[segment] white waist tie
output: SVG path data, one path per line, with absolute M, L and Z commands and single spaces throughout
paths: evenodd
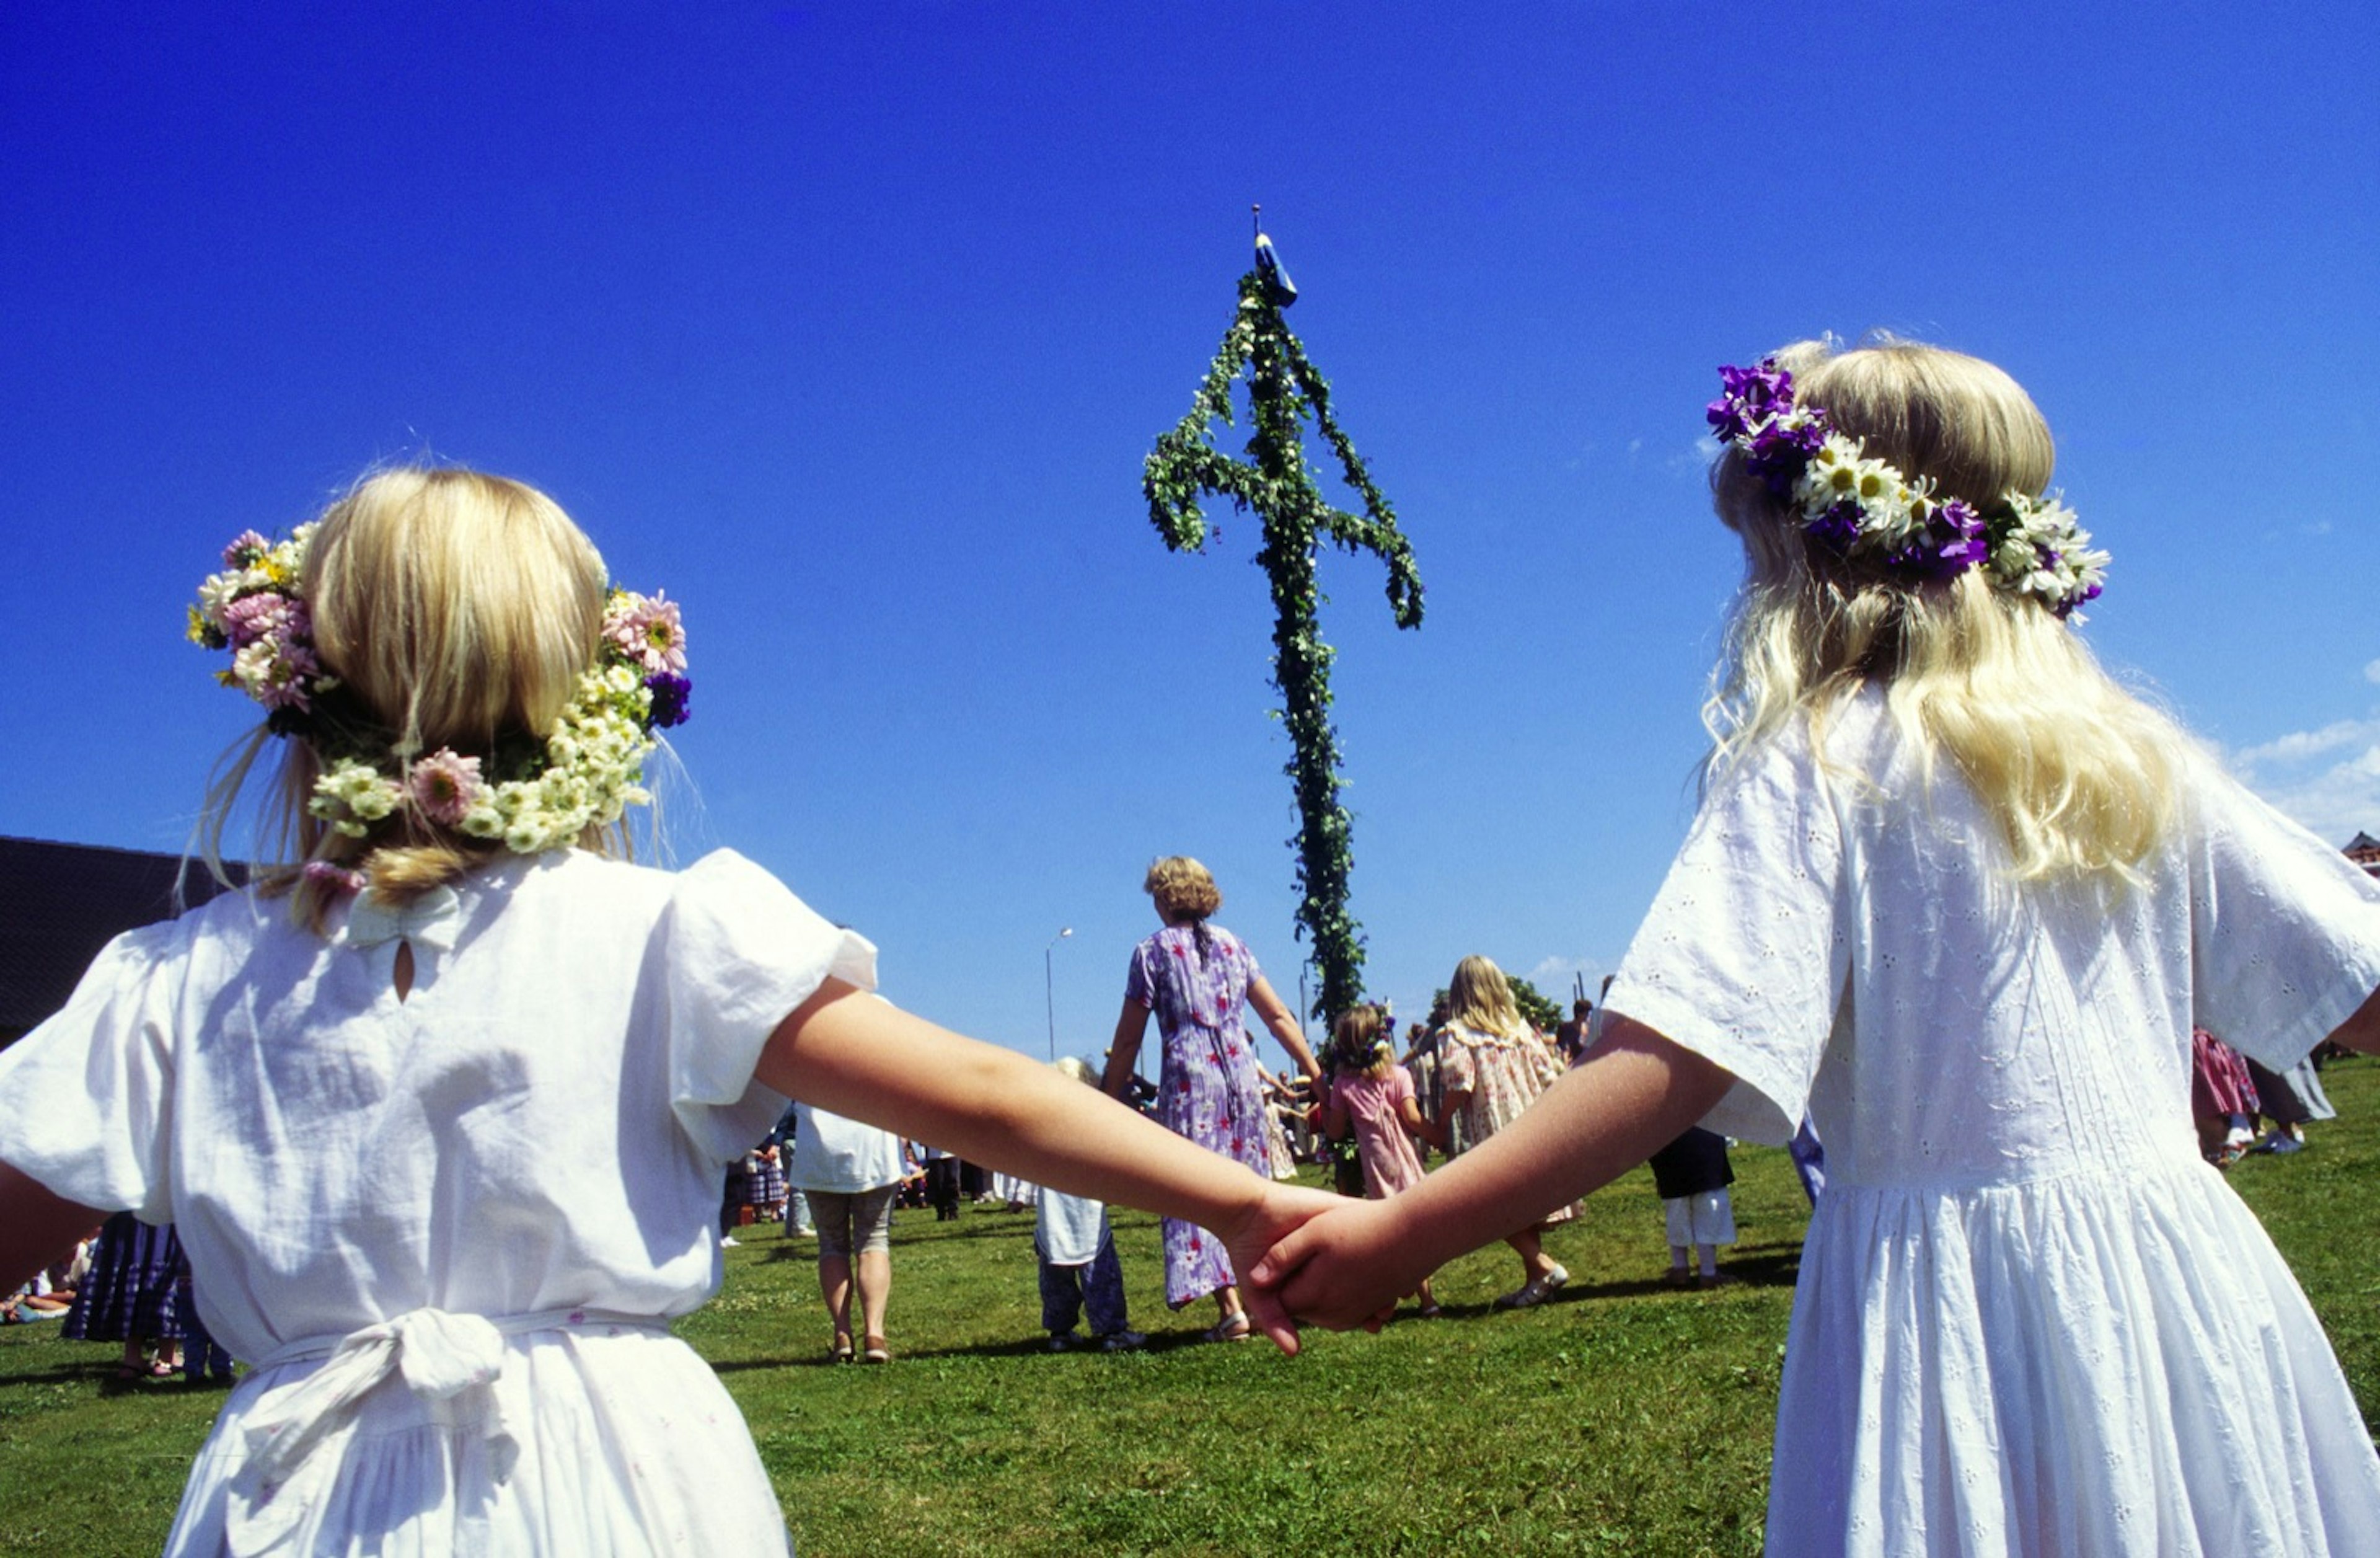
M 328 1360 L 304 1379 L 266 1391 L 242 1418 L 244 1462 L 232 1479 L 226 1537 L 235 1558 L 294 1551 L 310 1546 L 311 1528 L 352 1439 L 361 1399 L 394 1373 L 448 1426 L 472 1425 L 488 1451 L 494 1482 L 506 1480 L 518 1450 L 490 1386 L 503 1369 L 506 1337 L 541 1331 L 576 1331 L 592 1326 L 667 1334 L 666 1322 L 661 1319 L 577 1308 L 497 1318 L 421 1308 L 338 1338 L 310 1338 L 285 1345 L 258 1362 L 259 1370 L 318 1357 Z M 485 1399 L 468 1404 L 478 1410 L 435 1409 L 474 1389 Z

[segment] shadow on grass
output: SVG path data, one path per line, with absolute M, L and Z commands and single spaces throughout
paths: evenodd
M 950 1240 L 972 1240 L 994 1238 L 1031 1237 L 1036 1224 L 1029 1213 L 994 1223 L 981 1223 L 972 1226 L 953 1227 L 948 1224 L 930 1225 L 930 1230 L 904 1231 L 897 1223 L 889 1238 L 893 1249 L 936 1244 Z M 750 1240 L 740 1241 L 749 1248 L 764 1248 L 759 1258 L 764 1263 L 794 1260 L 815 1261 L 819 1246 L 815 1237 L 784 1237 L 762 1248 Z M 975 1219 L 962 1219 L 961 1223 L 976 1223 Z
M 1550 1308 L 1595 1300 L 1658 1298 L 1683 1301 L 1704 1296 L 1709 1290 L 1674 1285 L 1661 1276 L 1647 1278 L 1595 1282 L 1576 1278 L 1548 1296 L 1538 1308 Z M 1790 1291 L 1798 1280 L 1799 1248 L 1780 1248 L 1770 1251 L 1742 1255 L 1721 1262 L 1721 1272 L 1736 1280 L 1728 1285 L 1742 1291 L 1780 1288 Z M 1446 1316 L 1459 1318 L 1508 1313 L 1491 1301 L 1468 1305 L 1446 1304 Z
M 1042 1359 L 1059 1367 L 1079 1358 L 1124 1357 L 1130 1354 L 1106 1354 L 1086 1343 L 1056 1354 L 1048 1349 L 1046 1335 L 1038 1332 L 1016 1340 L 930 1347 L 906 1348 L 894 1337 L 892 1369 L 902 1364 L 965 1359 Z M 781 1369 L 866 1369 L 871 1366 L 835 1361 L 820 1352 L 732 1360 L 711 1358 L 710 1368 L 722 1374 Z M 1158 1357 L 1184 1350 L 1219 1347 L 1271 1353 L 1276 1349 L 1258 1336 L 1243 1343 L 1218 1344 L 1208 1341 L 1201 1331 L 1151 1333 L 1143 1346 L 1134 1351 Z

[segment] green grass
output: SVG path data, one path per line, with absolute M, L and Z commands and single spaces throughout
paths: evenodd
M 1502 1247 L 1460 1260 L 1439 1278 L 1449 1320 L 1401 1319 L 1378 1337 L 1316 1335 L 1297 1360 L 1260 1345 L 1196 1345 L 1213 1306 L 1166 1313 L 1154 1221 L 1125 1212 L 1116 1219 L 1135 1325 L 1154 1337 L 1141 1356 L 1050 1355 L 1041 1349 L 1029 1217 L 972 1208 L 955 1225 L 905 1212 L 895 1233 L 892 1368 L 832 1368 L 819 1361 L 828 1339 L 808 1246 L 763 1230 L 730 1256 L 725 1291 L 679 1329 L 719 1369 L 747 1418 L 797 1540 L 811 1558 L 866 1553 L 1404 1552 L 1669 1554 L 1757 1552 L 1779 1368 L 1804 1211 L 1782 1152 L 1739 1148 L 1736 1211 L 1742 1240 L 1728 1261 L 1747 1284 L 1706 1295 L 1658 1286 L 1667 1254 L 1648 1176 L 1641 1170 L 1590 1199 L 1586 1216 L 1548 1240 L 1574 1280 L 1551 1305 L 1515 1314 L 1488 1306 L 1519 1274 Z M 221 1397 L 171 1384 L 118 1391 L 107 1382 L 115 1346 L 66 1343 L 40 1325 L 0 1332 L 0 1552 L 154 1553 L 166 1532 L 186 1468 Z M 2359 1058 L 2325 1072 L 2343 1119 L 2315 1128 L 2313 1150 L 2289 1159 L 2251 1159 L 2233 1173 L 2322 1313 L 2369 1420 L 2380 1401 L 2380 1063 Z

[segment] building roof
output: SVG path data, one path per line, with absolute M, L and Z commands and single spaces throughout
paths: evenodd
M 108 941 L 126 931 L 174 916 L 174 884 L 182 879 L 188 904 L 197 906 L 222 891 L 201 863 L 166 854 L 0 836 L 0 1044 L 15 1039 L 65 1005 L 85 969 Z M 244 869 L 233 864 L 232 875 L 244 878 Z

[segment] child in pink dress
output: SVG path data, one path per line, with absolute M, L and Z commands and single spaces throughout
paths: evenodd
M 1324 1103 L 1326 1135 L 1338 1138 L 1353 1125 L 1368 1199 L 1383 1199 L 1420 1183 L 1425 1174 L 1413 1141 L 1428 1137 L 1429 1128 L 1419 1114 L 1412 1077 L 1398 1064 L 1378 1007 L 1363 1004 L 1342 1015 L 1334 1025 L 1332 1049 L 1334 1075 Z M 1442 1312 L 1433 1295 L 1429 1279 L 1424 1276 L 1418 1287 L 1422 1315 L 1434 1319 Z

